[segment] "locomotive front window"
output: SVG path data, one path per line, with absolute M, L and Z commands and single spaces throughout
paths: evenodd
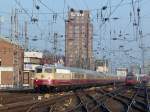
M 42 73 L 42 68 L 37 68 L 36 71 L 36 73 Z

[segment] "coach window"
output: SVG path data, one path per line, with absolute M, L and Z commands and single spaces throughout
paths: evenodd
M 52 69 L 45 69 L 45 72 L 48 73 L 52 73 Z

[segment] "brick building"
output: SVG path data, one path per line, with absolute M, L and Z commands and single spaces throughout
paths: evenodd
M 98 59 L 96 60 L 95 61 L 95 70 L 98 72 L 104 72 L 105 73 L 109 71 L 109 63 L 107 59 Z
M 2 37 L 0 37 L 0 87 L 20 87 L 22 84 L 23 67 L 23 58 L 24 52 L 23 50 L 19 45 L 12 41 L 6 38 Z
M 92 39 L 93 33 L 93 26 L 90 21 L 90 16 L 89 11 L 85 10 L 82 10 L 76 11 L 73 9 L 71 9 L 68 13 L 68 19 L 66 22 L 66 26 L 65 30 L 66 35 L 65 42 L 65 55 L 66 59 L 65 62 L 66 66 L 76 67 L 88 69 L 94 69 L 93 51 L 93 37 Z

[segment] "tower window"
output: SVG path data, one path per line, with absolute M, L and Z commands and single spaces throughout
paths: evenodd
M 0 67 L 1 65 L 1 58 L 0 60 Z

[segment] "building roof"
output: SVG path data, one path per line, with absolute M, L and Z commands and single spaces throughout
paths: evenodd
M 30 51 L 32 52 L 24 52 L 24 57 L 27 58 L 42 58 L 43 57 L 43 53 L 41 52 L 36 52 Z
M 5 42 L 17 45 L 18 45 L 20 44 L 16 41 L 11 39 L 9 39 L 9 37 L 0 36 L 0 40 L 5 41 Z

